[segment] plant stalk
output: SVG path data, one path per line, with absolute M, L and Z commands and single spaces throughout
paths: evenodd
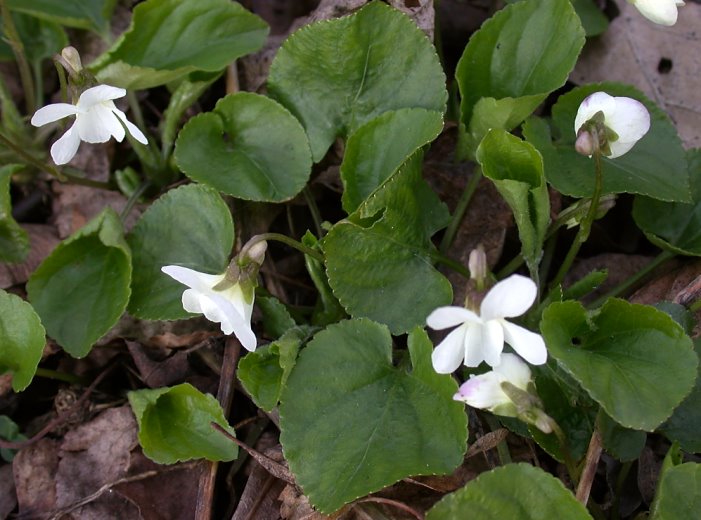
M 30 66 L 26 57 L 23 44 L 20 38 L 10 11 L 7 7 L 5 0 L 0 0 L 0 14 L 2 14 L 4 35 L 6 40 L 11 47 L 17 63 L 25 97 L 25 102 L 27 113 L 32 114 L 36 111 L 36 103 L 34 82 Z
M 457 205 L 454 213 L 442 239 L 439 250 L 444 255 L 451 245 L 464 216 L 465 213 L 482 177 L 482 168 L 476 167 L 471 178 L 465 188 Z

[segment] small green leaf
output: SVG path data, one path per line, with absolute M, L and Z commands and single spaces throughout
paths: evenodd
M 683 255 L 701 256 L 701 148 L 687 151 L 689 179 L 691 186 L 692 203 L 674 202 L 664 202 L 641 196 L 635 198 L 633 208 L 633 216 L 637 225 L 643 230 L 650 241 L 662 248 Z
M 540 469 L 527 464 L 509 464 L 481 474 L 461 489 L 444 497 L 427 512 L 426 520 L 453 520 L 467 517 L 483 520 L 502 520 L 507 519 L 530 520 L 558 519 L 577 520 L 593 520 L 586 509 L 558 479 Z
M 134 7 L 131 26 L 105 54 L 92 64 L 99 81 L 130 89 L 144 89 L 167 83 L 197 70 L 212 72 L 219 71 L 238 58 L 262 48 L 268 33 L 267 23 L 238 4 L 228 0 L 147 0 Z
M 452 287 L 446 278 L 434 268 L 431 262 L 431 253 L 435 249 L 429 238 L 448 221 L 448 211 L 421 177 L 421 153 L 415 155 L 393 175 L 348 219 L 337 223 L 324 238 L 322 244 L 325 256 L 329 283 L 335 295 L 352 317 L 367 317 L 387 325 L 394 334 L 400 334 L 425 323 L 426 316 L 438 306 L 451 304 Z
M 512 129 L 527 117 L 545 98 L 548 94 L 564 84 L 584 44 L 584 33 L 580 21 L 569 0 L 525 0 L 506 7 L 487 20 L 477 32 L 473 34 L 461 57 L 456 70 L 456 77 L 461 93 L 461 121 L 470 135 L 467 145 L 473 151 L 489 128 Z M 486 105 L 476 106 L 481 98 L 489 98 Z
M 109 21 L 117 0 L 7 0 L 7 5 L 11 10 L 24 13 L 62 25 L 84 29 L 90 29 L 104 35 L 109 32 Z
M 329 284 L 327 275 L 323 263 L 309 255 L 305 255 L 305 265 L 309 274 L 313 284 L 318 292 L 318 296 L 310 322 L 313 325 L 321 327 L 340 321 L 348 317 L 345 310 L 335 296 Z M 302 243 L 306 246 L 321 252 L 319 240 L 308 230 L 302 238 Z
M 598 91 L 603 91 L 613 96 L 623 96 L 637 99 L 645 105 L 651 115 L 651 127 L 647 134 L 625 155 L 613 159 L 603 158 L 603 193 L 632 193 L 644 195 L 660 200 L 687 202 L 691 201 L 686 155 L 674 126 L 667 115 L 639 91 L 630 86 L 616 83 L 600 83 L 577 88 L 560 97 L 553 108 L 553 133 L 557 140 L 552 142 L 550 130 L 545 122 L 536 118 L 529 119 L 523 128 L 524 137 L 540 151 L 544 159 L 546 178 L 557 190 L 569 196 L 590 197 L 594 186 L 594 161 L 576 152 L 574 148 L 575 135 L 574 122 L 579 105 L 589 95 Z
M 273 338 L 278 338 L 297 325 L 286 306 L 279 300 L 272 296 L 261 296 L 256 298 L 256 304 L 263 314 L 263 325 L 264 329 L 269 336 Z
M 699 362 L 699 366 L 694 387 L 692 391 L 674 411 L 671 417 L 658 428 L 663 433 L 671 440 L 678 442 L 684 450 L 693 453 L 697 453 L 701 452 L 701 437 L 699 433 L 701 430 L 701 340 L 695 340 L 695 349 Z
M 45 343 L 45 331 L 40 319 L 30 304 L 17 296 L 0 289 L 0 374 L 12 371 L 12 389 L 17 392 L 24 390 L 30 383 L 33 378 L 42 355 Z
M 5 262 L 22 262 L 26 257 L 30 248 L 29 237 L 27 233 L 12 217 L 12 207 L 10 195 L 10 182 L 13 174 L 23 169 L 23 165 L 10 164 L 0 168 L 0 261 Z
M 566 288 L 562 296 L 561 300 L 568 300 L 566 299 L 577 300 L 587 295 L 593 291 L 599 286 L 606 281 L 609 272 L 605 269 L 592 271 Z
M 248 354 L 240 360 L 237 372 L 239 378 L 244 387 L 259 407 L 269 412 L 277 405 L 288 378 L 296 362 L 298 352 L 302 345 L 309 337 L 311 328 L 293 328 L 277 340 Z
M 161 272 L 161 267 L 168 265 L 178 265 L 213 274 L 223 273 L 228 264 L 234 237 L 233 222 L 228 207 L 214 190 L 201 185 L 187 185 L 168 192 L 155 202 L 140 218 L 128 236 L 128 241 L 133 253 L 133 267 L 132 297 L 129 303 L 129 312 L 135 316 L 144 319 L 180 319 L 192 316 L 182 308 L 181 297 L 186 287 Z
M 28 297 L 42 321 L 48 334 L 72 356 L 80 358 L 88 354 L 94 343 L 116 323 L 126 308 L 130 293 L 131 272 L 130 251 L 124 239 L 121 223 L 117 214 L 111 208 L 107 208 L 83 228 L 57 246 L 30 277 L 27 286 Z
M 542 246 L 550 219 L 550 205 L 542 158 L 533 146 L 503 130 L 495 129 L 488 132 L 477 149 L 476 156 L 485 176 L 493 181 L 496 187 L 513 211 L 522 245 L 522 253 L 531 272 L 537 272 L 537 268 L 542 252 Z
M 609 20 L 599 7 L 594 0 L 571 0 L 584 29 L 587 37 L 591 37 L 599 35 L 605 32 L 609 24 Z
M 231 461 L 238 456 L 238 446 L 211 425 L 212 421 L 221 426 L 233 436 L 235 431 L 228 423 L 220 405 L 212 395 L 202 393 L 187 382 L 170 388 L 149 389 L 129 392 L 128 397 L 139 427 L 138 437 L 145 455 L 159 464 L 171 464 L 181 461 L 202 458 L 212 461 Z
M 18 426 L 11 418 L 5 415 L 0 415 L 0 439 L 12 442 L 20 442 L 28 439 L 22 434 L 21 434 Z M 17 450 L 5 448 L 0 448 L 0 457 L 7 462 L 12 462 Z
M 598 426 L 601 432 L 603 446 L 606 451 L 618 460 L 622 462 L 626 462 L 633 461 L 639 458 L 640 454 L 644 447 L 647 437 L 646 432 L 623 427 L 603 412 L 599 417 Z
M 342 199 L 344 210 L 348 213 L 355 211 L 359 205 L 404 163 L 409 156 L 438 136 L 443 126 L 442 113 L 418 108 L 409 108 L 385 113 L 362 126 L 348 138 L 340 173 L 344 186 L 344 191 Z
M 268 82 L 268 91 L 299 119 L 308 134 L 314 162 L 320 161 L 336 137 L 347 137 L 363 125 L 385 112 L 405 108 L 420 108 L 444 113 L 447 96 L 444 74 L 437 55 L 430 41 L 406 15 L 378 1 L 373 1 L 352 15 L 306 26 L 292 34 L 282 45 L 271 67 Z
M 662 476 L 652 510 L 651 520 L 676 520 L 696 518 L 701 507 L 701 464 L 690 462 L 669 468 Z
M 283 392 L 280 406 L 281 440 L 286 458 L 299 483 L 314 506 L 323 513 L 335 512 L 344 504 L 411 475 L 451 472 L 461 462 L 466 445 L 467 427 L 463 406 L 451 399 L 458 386 L 449 376 L 436 374 L 431 365 L 431 343 L 423 329 L 414 329 L 408 341 L 412 369 L 405 361 L 396 368 L 392 362 L 392 339 L 386 327 L 364 319 L 338 323 L 317 334 L 302 352 Z
M 628 428 L 651 431 L 671 415 L 673 410 L 692 389 L 696 376 L 697 358 L 691 347 L 691 340 L 668 315 L 649 306 L 632 304 L 616 299 L 609 299 L 601 309 L 589 313 L 577 302 L 569 301 L 551 304 L 543 313 L 541 329 L 550 353 L 566 371 L 570 373 L 616 422 Z
M 247 200 L 278 202 L 291 199 L 305 186 L 310 174 L 312 165 L 309 146 L 304 130 L 297 120 L 284 108 L 273 100 L 257 94 L 242 92 L 227 96 L 218 101 L 213 111 L 193 117 L 180 132 L 176 145 L 175 157 L 179 167 L 189 178 L 213 187 L 224 193 Z

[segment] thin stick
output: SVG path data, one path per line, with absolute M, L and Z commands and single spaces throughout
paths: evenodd
M 579 502 L 586 506 L 589 499 L 591 489 L 596 473 L 598 464 L 602 450 L 602 439 L 598 428 L 595 428 L 591 438 L 585 459 L 584 466 L 579 482 L 576 493 L 576 497 Z
M 217 398 L 224 412 L 225 417 L 228 417 L 233 397 L 234 384 L 236 368 L 240 353 L 241 346 L 239 341 L 234 337 L 229 336 L 226 340 L 218 391 Z M 198 520 L 209 520 L 212 516 L 212 506 L 215 487 L 215 479 L 218 467 L 218 462 L 207 462 L 208 467 L 201 475 L 199 482 L 195 518 Z

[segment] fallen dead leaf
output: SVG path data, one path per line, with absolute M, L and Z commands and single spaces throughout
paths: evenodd
M 0 263 L 0 288 L 5 289 L 15 285 L 23 284 L 27 281 L 29 276 L 50 253 L 60 241 L 56 228 L 54 226 L 43 224 L 22 224 L 21 227 L 28 233 L 30 241 L 30 251 L 25 261 L 18 264 Z
M 157 388 L 171 385 L 177 382 L 183 381 L 188 374 L 190 367 L 188 360 L 188 354 L 183 351 L 173 353 L 166 349 L 148 349 L 139 343 L 131 341 L 127 341 L 127 346 L 137 369 L 143 382 L 150 388 Z
M 641 15 L 633 5 L 624 0 L 615 0 L 620 12 L 603 35 L 589 40 L 570 78 L 574 82 L 580 84 L 604 81 L 616 81 L 631 84 L 640 89 L 670 115 L 686 147 L 701 147 L 701 90 L 698 83 L 698 75 L 701 68 L 701 4 L 690 2 L 680 9 L 678 22 L 672 27 L 665 27 L 652 23 Z
M 59 442 L 51 439 L 45 438 L 19 451 L 13 460 L 12 465 L 20 514 L 28 516 L 53 510 L 56 506 L 56 493 L 55 478 L 59 463 L 58 448 Z
M 15 508 L 17 504 L 17 499 L 14 482 L 12 466 L 8 464 L 0 466 L 0 520 L 5 520 Z

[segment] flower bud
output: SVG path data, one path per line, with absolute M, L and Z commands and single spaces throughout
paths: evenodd
M 71 46 L 66 46 L 61 52 L 61 57 L 65 60 L 65 64 L 69 65 L 72 70 L 68 70 L 69 74 L 75 73 L 79 73 L 83 69 L 81 59 L 79 53 L 75 48 Z

